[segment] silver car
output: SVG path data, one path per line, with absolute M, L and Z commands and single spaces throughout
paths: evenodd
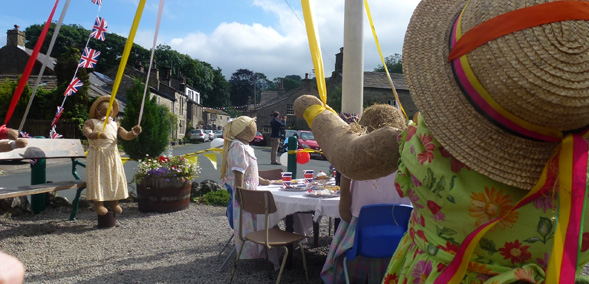
M 211 140 L 209 137 L 211 136 L 203 130 L 201 129 L 194 129 L 190 131 L 190 141 L 194 142 L 195 141 L 206 142 Z
M 209 135 L 209 140 L 211 141 L 215 139 L 215 134 L 213 130 L 205 130 L 203 131 Z

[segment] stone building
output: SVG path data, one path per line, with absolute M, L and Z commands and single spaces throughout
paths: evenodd
M 211 109 L 209 109 L 205 108 L 203 112 L 204 125 L 203 128 L 206 129 L 219 130 L 223 130 L 230 118 L 230 115 L 221 110 Z
M 392 90 L 385 72 L 375 72 L 365 71 L 364 76 L 363 103 L 365 107 L 369 106 L 375 103 L 389 104 L 397 106 Z M 402 105 L 409 117 L 412 118 L 413 116 L 418 110 L 411 97 L 407 86 L 404 80 L 403 74 L 391 73 L 390 75 Z M 343 67 L 343 47 L 337 55 L 336 53 L 336 61 L 334 70 L 331 77 L 326 83 L 328 97 L 332 94 L 338 92 L 341 94 L 341 90 L 343 75 L 342 69 Z
M 15 24 L 15 29 L 7 31 L 7 42 L 5 46 L 0 49 L 0 79 L 4 80 L 6 78 L 12 81 L 17 81 L 22 74 L 29 59 L 33 52 L 34 51 L 25 47 L 25 33 L 19 29 L 19 27 Z M 47 89 L 53 89 L 57 84 L 57 79 L 55 75 L 54 68 L 57 60 L 40 52 L 31 72 L 28 82 L 31 87 L 34 84 L 44 62 L 46 66 L 43 76 L 41 79 L 40 87 Z
M 295 89 L 285 92 L 284 89 L 279 89 L 278 91 L 262 92 L 261 104 L 253 110 L 249 112 L 248 116 L 257 117 L 257 124 L 258 130 L 264 135 L 264 139 L 268 139 L 271 131 L 270 123 L 272 119 L 271 115 L 274 111 L 278 111 L 281 116 L 287 115 L 287 129 L 309 129 L 304 119 L 298 119 L 294 114 L 294 101 L 299 97 L 306 94 L 318 96 L 318 92 L 313 79 L 309 79 L 306 73 L 305 77 L 302 81 L 302 85 Z

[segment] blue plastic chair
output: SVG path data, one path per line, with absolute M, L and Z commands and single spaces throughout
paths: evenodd
M 353 261 L 357 256 L 361 256 L 369 258 L 381 258 L 392 257 L 401 239 L 407 230 L 410 217 L 413 208 L 409 205 L 399 204 L 377 204 L 373 205 L 366 205 L 361 208 L 356 226 L 354 242 L 353 247 L 345 252 L 344 263 L 344 272 L 347 284 L 349 281 L 347 266 L 347 260 Z
M 234 227 L 233 220 L 233 191 L 231 187 L 227 184 L 225 185 L 230 196 L 227 206 L 226 213 L 230 227 L 232 229 L 230 237 L 222 249 L 219 253 L 219 257 L 222 254 L 229 244 L 233 238 L 234 236 L 233 231 Z M 221 265 L 220 269 L 221 271 L 227 262 L 236 251 L 234 248 Z

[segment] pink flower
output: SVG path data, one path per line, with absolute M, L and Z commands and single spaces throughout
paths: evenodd
M 543 259 L 539 258 L 536 258 L 536 262 L 545 270 L 547 269 L 547 267 L 549 259 L 549 254 L 547 253 L 545 253 Z
M 404 197 L 404 196 L 403 192 L 399 183 L 395 182 L 395 188 L 397 192 L 400 197 Z
M 432 159 L 433 161 L 434 156 L 433 152 L 426 151 L 422 151 L 424 152 L 418 154 L 417 157 L 418 161 L 423 165 L 425 164 L 425 162 L 431 163 Z
M 418 195 L 416 194 L 414 190 L 410 189 L 409 189 L 407 193 L 408 193 L 409 197 L 410 201 L 411 199 L 412 204 L 418 208 L 424 208 L 424 206 L 418 203 L 417 203 L 420 199 Z
M 533 272 L 530 268 L 526 268 L 522 269 L 521 268 L 517 268 L 514 272 L 515 278 L 517 280 L 522 280 L 526 282 L 527 283 L 536 283 L 538 282 L 534 279 Z
M 553 198 L 550 196 L 544 196 L 534 200 L 534 206 L 538 209 L 542 209 L 545 214 L 548 209 L 556 209 Z
M 433 144 L 433 139 L 430 135 L 424 134 L 420 134 L 419 136 L 420 140 L 426 149 L 427 152 L 433 152 L 435 148 L 435 144 Z
M 419 187 L 423 185 L 422 184 L 413 174 L 409 175 L 411 176 L 411 179 L 415 187 Z
M 413 283 L 418 284 L 425 283 L 428 277 L 432 271 L 432 265 L 430 261 L 424 262 L 426 261 L 422 260 L 417 262 L 411 273 L 411 277 L 414 277 Z

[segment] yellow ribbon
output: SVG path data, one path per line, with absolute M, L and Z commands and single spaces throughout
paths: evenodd
M 139 24 L 146 1 L 147 0 L 140 0 L 138 7 L 136 11 L 135 17 L 130 30 L 128 38 L 126 42 L 115 79 L 112 90 L 108 108 L 107 110 L 106 117 L 109 117 L 116 96 L 128 59 L 133 43 L 136 32 Z M 106 122 L 103 126 L 103 131 L 105 130 Z
M 394 86 L 394 84 L 391 77 L 384 59 L 376 32 L 371 14 L 369 7 L 368 0 L 365 0 L 365 7 L 367 15 L 367 17 L 369 21 L 378 51 L 390 85 L 392 89 L 395 99 L 399 107 L 405 116 L 407 120 L 409 119 L 402 105 L 397 92 Z
M 315 118 L 326 109 L 324 106 L 320 105 L 310 105 L 305 111 L 303 115 L 304 118 L 311 129 L 312 129 L 312 124 Z
M 300 149 L 296 150 L 288 150 L 287 153 L 290 154 L 297 154 L 299 152 L 316 153 L 324 154 L 322 153 L 324 152 L 320 151 L 311 149 Z

